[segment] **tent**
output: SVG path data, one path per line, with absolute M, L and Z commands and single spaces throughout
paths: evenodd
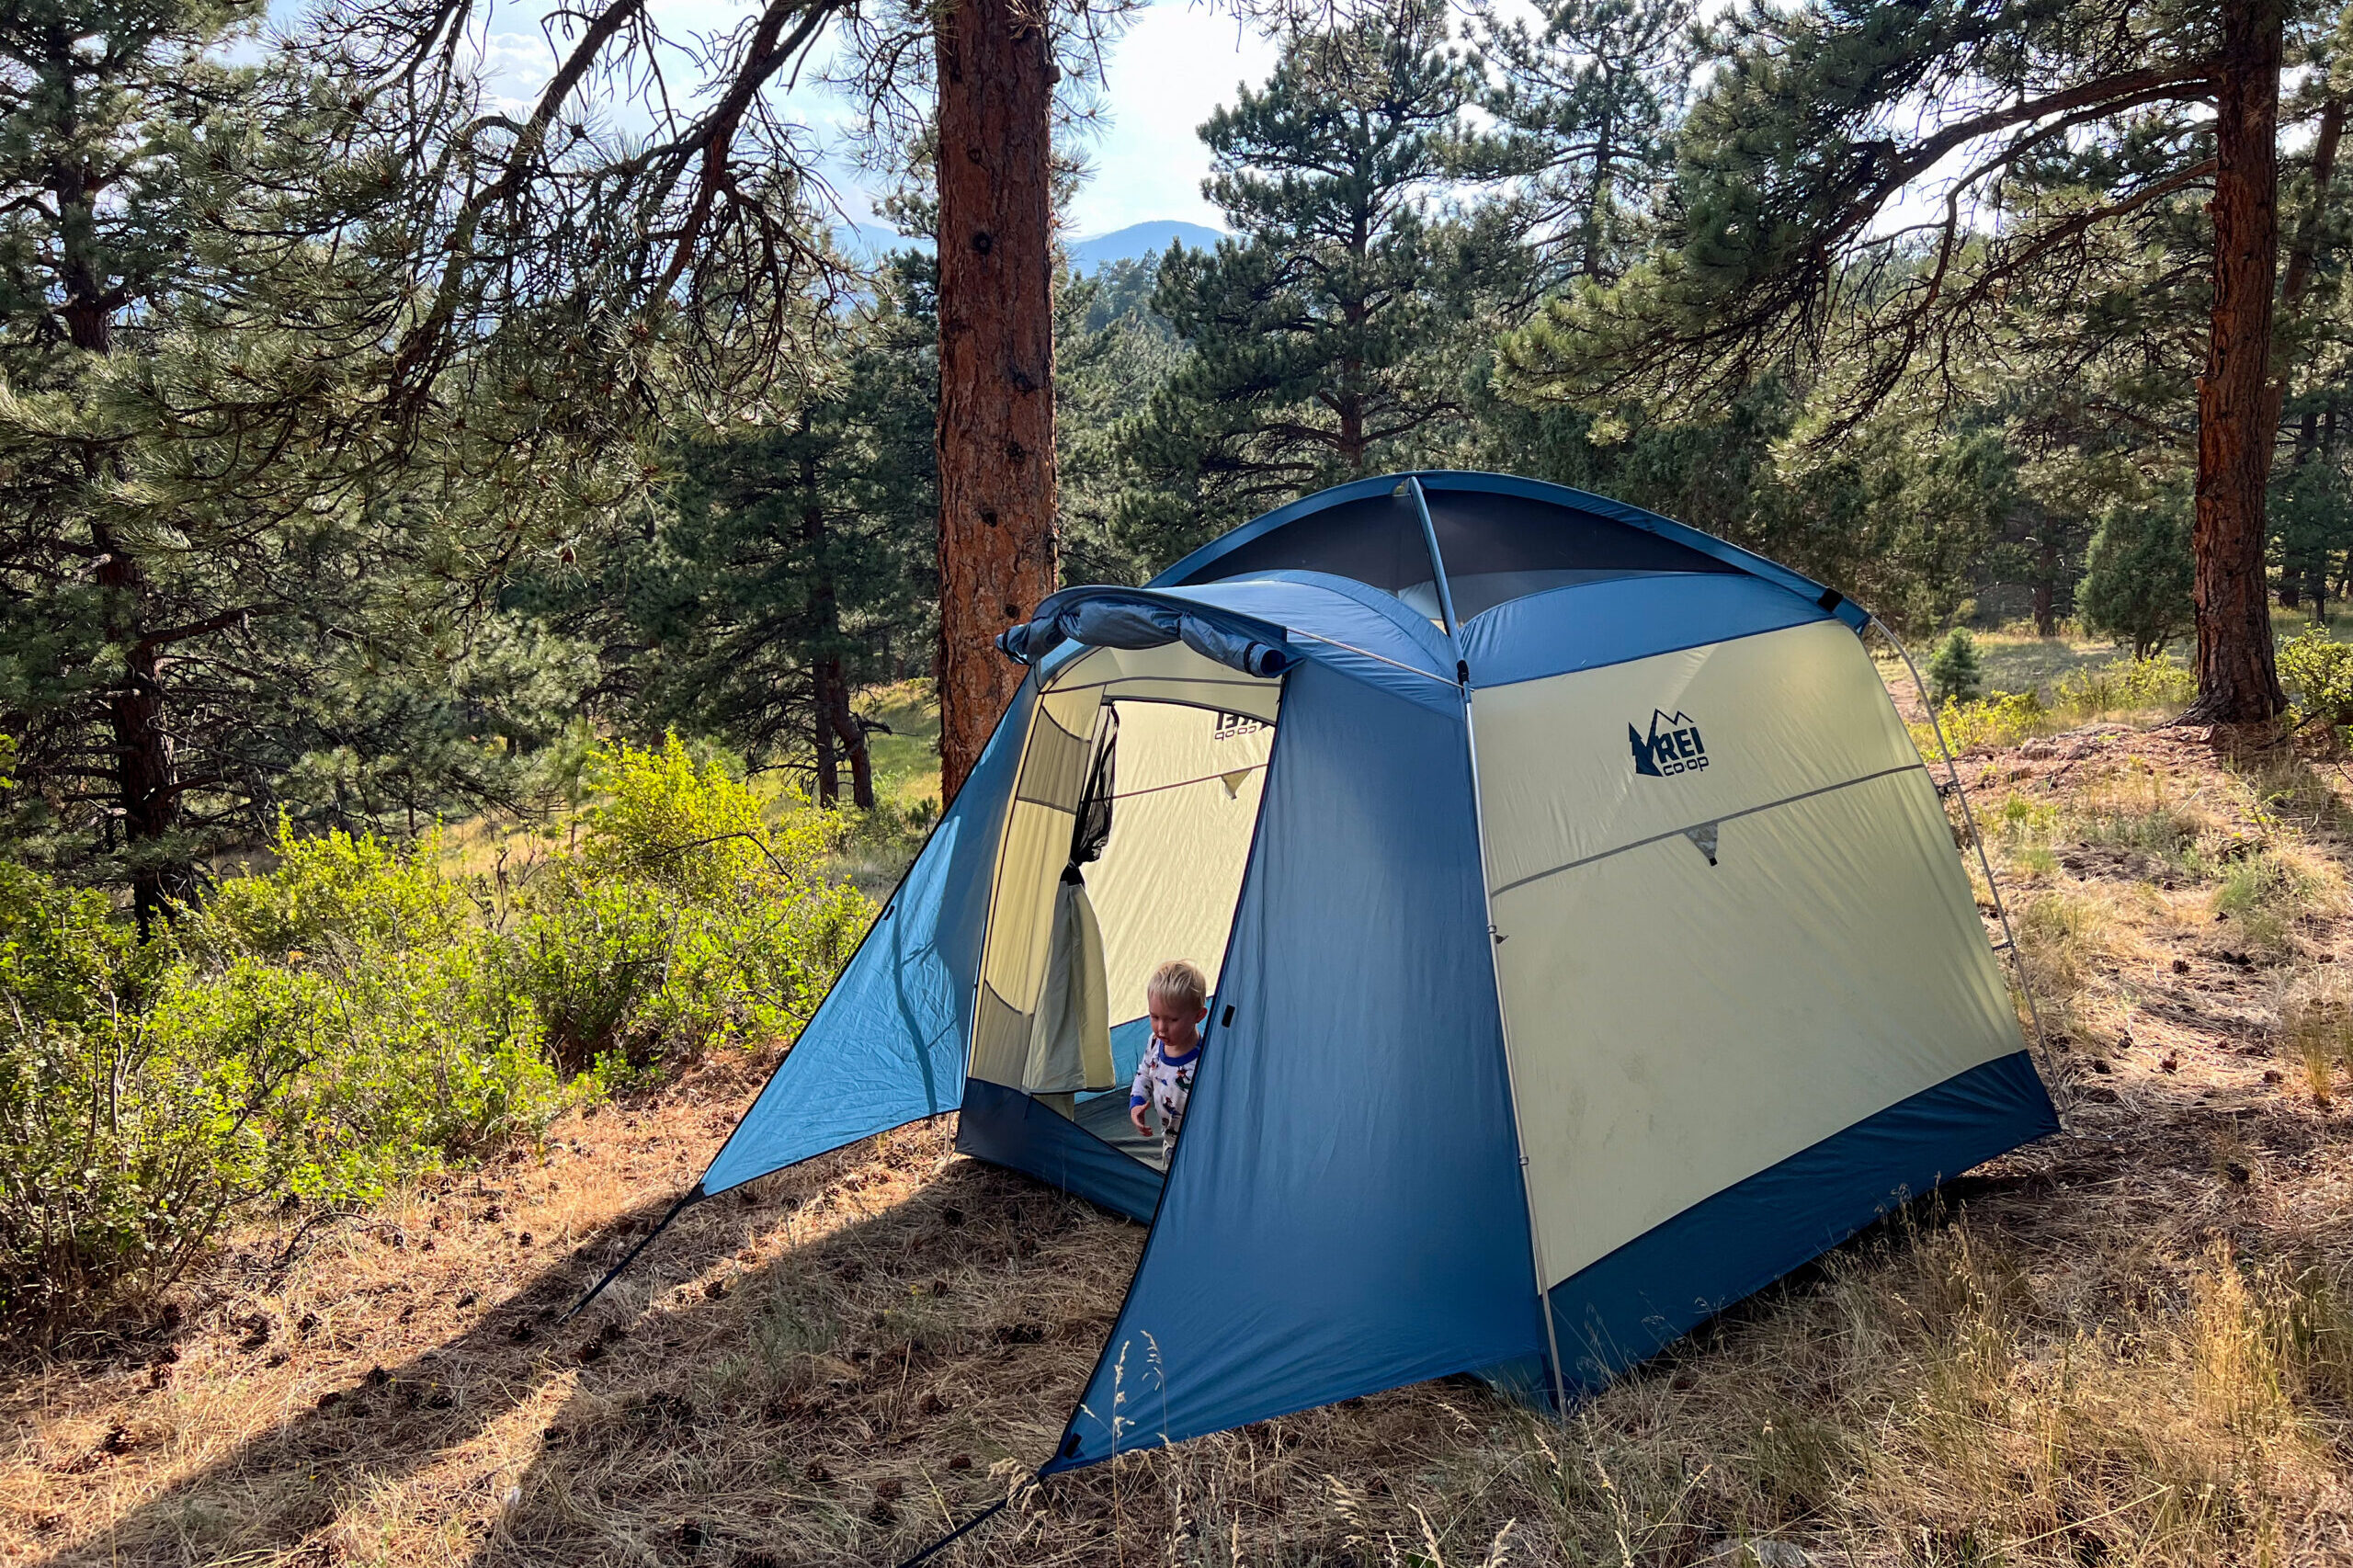
M 1128 1295 L 1046 1473 L 1438 1375 L 1476 1370 L 1543 1401 L 1572 1400 L 1938 1182 L 2055 1128 L 1933 782 L 1859 641 L 1870 616 L 1821 584 L 1664 517 L 1584 493 L 1490 473 L 1426 472 L 1346 484 L 1256 518 L 1138 588 L 1067 588 L 999 640 L 1027 675 L 982 758 L 808 1027 L 689 1197 L 715 1194 L 881 1131 L 960 1110 L 957 1146 L 1151 1225 Z M 1143 1044 L 1144 976 L 1170 956 L 1199 962 L 1214 988 L 1201 1073 L 1170 1167 L 1126 1125 L 1126 1084 Z

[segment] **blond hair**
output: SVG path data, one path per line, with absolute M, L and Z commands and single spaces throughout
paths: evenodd
M 1205 1006 L 1209 988 L 1206 977 L 1197 966 L 1184 960 L 1173 960 L 1163 963 L 1152 973 L 1147 984 L 1148 1002 L 1174 1004 L 1196 1010 Z

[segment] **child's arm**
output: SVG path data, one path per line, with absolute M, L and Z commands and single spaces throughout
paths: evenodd
M 1149 1046 L 1140 1062 L 1131 1085 L 1129 1113 L 1131 1123 L 1140 1135 L 1149 1135 L 1150 1128 L 1146 1120 L 1146 1110 L 1150 1097 L 1149 1066 L 1155 1046 Z

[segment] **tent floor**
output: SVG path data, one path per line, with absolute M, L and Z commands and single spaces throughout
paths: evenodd
M 1139 1135 L 1128 1117 L 1128 1096 L 1116 1088 L 1076 1104 L 1072 1119 L 1097 1138 L 1154 1170 L 1165 1172 L 1162 1142 L 1157 1134 Z

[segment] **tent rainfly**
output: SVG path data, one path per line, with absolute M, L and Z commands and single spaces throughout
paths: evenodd
M 957 1146 L 1151 1225 L 1128 1295 L 1046 1473 L 1443 1374 L 1476 1370 L 1539 1400 L 1567 1403 L 1867 1225 L 1893 1204 L 2054 1128 L 1933 783 L 1859 639 L 1870 617 L 1821 584 L 1666 518 L 1577 491 L 1488 473 L 1425 472 L 1341 485 L 1263 517 L 1196 551 L 1142 588 L 1064 589 L 1000 640 L 1028 673 L 981 760 L 806 1029 L 688 1198 L 710 1196 L 889 1128 L 960 1110 Z M 1201 1073 L 1172 1160 L 1128 1127 L 1125 1086 L 1146 1040 L 1145 977 L 1170 957 L 1194 960 L 1213 985 Z

